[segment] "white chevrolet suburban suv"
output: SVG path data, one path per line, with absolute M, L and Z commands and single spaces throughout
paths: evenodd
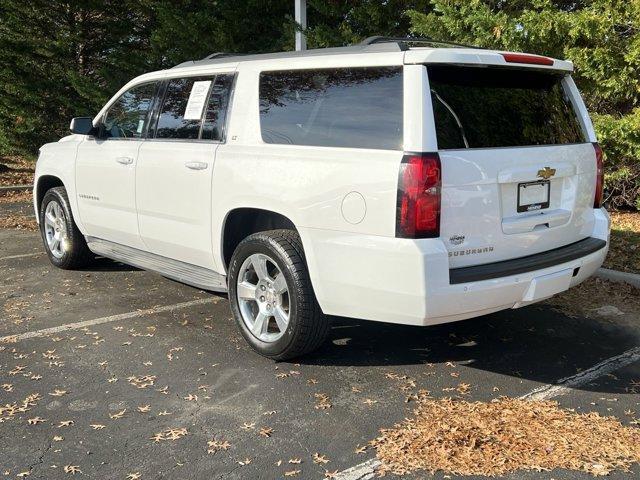
M 573 80 L 571 62 L 533 55 L 486 50 L 426 40 L 374 37 L 351 47 L 244 56 L 220 54 L 141 76 L 124 85 L 94 118 L 74 118 L 70 136 L 42 147 L 36 169 L 34 201 L 47 254 L 54 265 L 70 269 L 84 266 L 93 255 L 112 258 L 209 291 L 228 292 L 232 312 L 245 339 L 259 354 L 282 360 L 312 351 L 326 338 L 329 315 L 421 326 L 460 320 L 543 300 L 585 280 L 602 264 L 608 249 L 610 220 L 601 204 L 603 185 L 602 155 L 587 111 Z

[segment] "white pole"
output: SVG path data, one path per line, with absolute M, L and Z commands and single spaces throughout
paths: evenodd
M 295 37 L 295 47 L 296 51 L 306 50 L 306 38 L 304 34 L 304 29 L 305 31 L 307 26 L 306 13 L 306 0 L 295 0 L 295 20 L 298 25 L 302 30 L 296 30 Z

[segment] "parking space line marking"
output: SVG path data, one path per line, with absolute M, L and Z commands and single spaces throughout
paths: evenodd
M 526 394 L 519 397 L 519 399 L 534 401 L 548 400 L 568 393 L 574 388 L 588 383 L 596 379 L 640 360 L 640 347 L 636 347 L 622 353 L 622 354 L 609 358 L 578 374 L 560 379 L 554 384 L 547 384 L 537 388 Z M 337 480 L 369 480 L 375 477 L 376 469 L 382 464 L 377 458 L 374 458 L 340 472 L 334 478 Z
M 13 342 L 32 338 L 41 337 L 52 334 L 111 322 L 171 311 L 209 303 L 217 303 L 220 299 L 220 297 L 211 296 L 211 297 L 200 299 L 164 306 L 138 310 L 130 312 L 103 317 L 44 329 L 19 334 L 0 337 L 0 343 Z
M 33 252 L 35 253 L 24 254 L 14 255 L 2 257 L 0 257 L 0 261 L 13 259 L 24 258 L 28 257 L 39 256 L 43 254 L 42 252 Z
M 542 386 L 519 398 L 529 400 L 547 400 L 567 393 L 574 387 L 584 385 L 596 379 L 637 361 L 640 361 L 640 347 L 635 347 L 619 355 L 607 359 L 586 370 L 575 375 L 558 380 L 554 385 L 548 384 Z
M 375 474 L 375 469 L 382 464 L 376 457 L 360 464 L 345 470 L 339 472 L 337 476 L 333 477 L 337 480 L 368 480 L 374 478 Z

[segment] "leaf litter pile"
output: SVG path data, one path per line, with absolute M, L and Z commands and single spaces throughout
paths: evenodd
M 413 417 L 389 429 L 381 430 L 381 435 L 370 443 L 377 449 L 377 457 L 382 463 L 379 471 L 383 476 L 386 472 L 401 475 L 420 470 L 432 472 L 442 471 L 460 475 L 496 476 L 522 469 L 539 471 L 560 468 L 587 472 L 593 475 L 605 475 L 616 469 L 627 471 L 633 462 L 640 462 L 640 428 L 623 426 L 615 417 L 602 417 L 598 413 L 578 414 L 572 411 L 559 408 L 555 401 L 535 402 L 503 397 L 488 403 L 456 400 L 448 398 L 437 400 L 421 399 Z

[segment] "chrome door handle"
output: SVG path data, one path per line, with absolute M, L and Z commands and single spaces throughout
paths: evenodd
M 124 165 L 128 165 L 133 163 L 134 159 L 131 157 L 117 157 L 116 160 L 119 163 Z
M 192 161 L 191 162 L 187 162 L 185 163 L 185 167 L 186 167 L 193 170 L 203 170 L 207 168 L 208 167 L 208 163 L 204 162 Z

